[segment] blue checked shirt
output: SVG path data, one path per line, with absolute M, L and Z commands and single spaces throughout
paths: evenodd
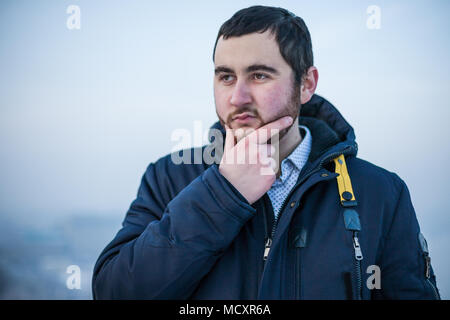
M 275 218 L 278 216 L 282 205 L 289 193 L 296 183 L 299 175 L 309 156 L 311 150 L 312 138 L 309 129 L 305 126 L 300 125 L 299 128 L 303 129 L 304 134 L 302 134 L 303 138 L 300 144 L 294 149 L 290 155 L 281 162 L 281 175 L 274 183 L 269 191 L 267 192 L 273 207 Z

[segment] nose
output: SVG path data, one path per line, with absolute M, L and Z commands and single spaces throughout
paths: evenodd
M 244 82 L 246 81 L 238 80 L 235 85 L 232 94 L 230 101 L 231 104 L 236 107 L 240 107 L 247 104 L 251 103 L 252 99 L 251 98 L 251 94 L 249 86 Z

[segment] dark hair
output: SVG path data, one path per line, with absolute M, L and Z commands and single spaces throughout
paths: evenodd
M 214 46 L 213 57 L 213 62 L 218 40 L 222 35 L 224 39 L 231 37 L 236 37 L 256 32 L 261 33 L 270 30 L 275 36 L 282 56 L 294 71 L 296 84 L 300 84 L 309 67 L 313 65 L 313 56 L 311 39 L 310 34 L 306 25 L 302 19 L 287 10 L 282 8 L 263 6 L 253 6 L 241 10 L 237 12 L 221 26 Z

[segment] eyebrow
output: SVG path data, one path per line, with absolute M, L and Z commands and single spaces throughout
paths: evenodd
M 248 67 L 247 66 L 246 72 L 248 73 L 256 71 L 264 71 L 277 75 L 280 73 L 274 68 L 263 64 L 256 64 Z
M 279 75 L 279 71 L 274 68 L 263 64 L 253 64 L 255 65 L 248 66 L 246 69 L 246 73 L 250 73 L 256 71 L 264 71 L 277 75 Z M 219 66 L 215 68 L 215 73 L 216 75 L 220 73 L 234 73 L 234 72 L 231 68 L 224 66 Z
M 219 66 L 215 68 L 215 75 L 216 75 L 220 73 L 234 73 L 234 71 L 230 68 L 223 66 Z

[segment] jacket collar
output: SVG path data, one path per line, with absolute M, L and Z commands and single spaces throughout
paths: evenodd
M 315 93 L 308 103 L 302 105 L 300 112 L 299 123 L 305 125 L 310 129 L 313 139 L 310 161 L 313 162 L 326 153 L 334 147 L 339 145 L 343 147 L 349 146 L 355 149 L 353 153 L 355 156 L 357 152 L 357 145 L 355 138 L 354 130 L 335 107 L 328 101 Z

